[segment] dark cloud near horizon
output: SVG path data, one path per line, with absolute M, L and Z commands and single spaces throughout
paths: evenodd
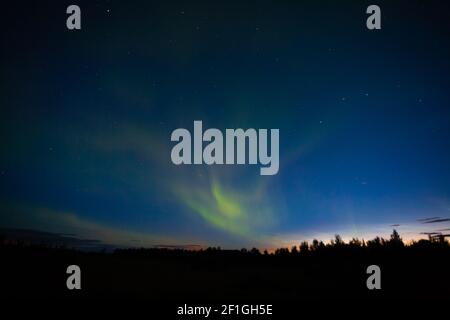
M 189 244 L 185 245 L 155 245 L 154 248 L 161 249 L 198 249 L 202 248 L 203 246 L 196 244 Z
M 427 217 L 429 218 L 425 218 L 417 219 L 417 221 L 422 222 L 424 222 L 437 219 L 441 219 L 441 217 Z
M 423 224 L 436 223 L 446 222 L 450 221 L 450 218 L 436 218 L 438 219 L 430 220 L 429 220 L 422 222 Z
M 113 249 L 113 247 L 103 243 L 99 240 L 95 239 L 82 239 L 78 238 L 73 234 L 53 233 L 30 229 L 14 229 L 2 228 L 0 231 L 0 237 L 2 237 L 4 241 L 22 242 L 27 244 L 51 246 L 60 246 L 72 248 L 89 251 Z

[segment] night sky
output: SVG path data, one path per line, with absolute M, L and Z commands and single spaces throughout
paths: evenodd
M 450 6 L 444 1 L 165 1 L 76 1 L 19 1 L 2 6 L 0 157 L 0 226 L 75 235 L 82 239 L 97 239 L 106 244 L 125 246 L 169 245 L 274 248 L 317 238 L 328 242 L 337 232 L 344 238 L 388 236 L 395 227 L 405 240 L 427 237 L 420 233 L 448 229 L 450 214 Z M 280 170 L 276 176 L 260 176 L 260 165 L 206 165 L 174 166 L 170 160 L 171 132 L 179 127 L 193 130 L 193 120 L 202 120 L 204 128 L 280 128 Z M 369 31 L 366 27 L 366 6 L 377 3 L 382 9 L 382 30 Z M 72 3 L 81 6 L 82 30 L 69 32 L 66 27 L 66 7 Z

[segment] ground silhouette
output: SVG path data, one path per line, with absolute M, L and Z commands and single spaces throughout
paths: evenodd
M 395 229 L 389 239 L 377 238 L 368 241 L 353 239 L 346 244 L 338 234 L 329 244 L 315 239 L 312 243 L 303 242 L 291 248 L 280 248 L 271 253 L 261 252 L 257 249 L 223 250 L 219 247 L 196 250 L 150 248 L 132 249 L 117 249 L 112 252 L 87 252 L 59 246 L 35 245 L 1 239 L 0 246 L 2 296 L 22 298 L 142 298 L 157 301 L 221 301 L 254 301 L 263 302 L 315 299 L 391 299 L 399 298 L 436 299 L 450 299 L 450 244 L 443 238 L 432 238 L 405 244 Z M 79 265 L 82 271 L 82 291 L 69 291 L 66 287 L 66 267 L 73 264 Z M 366 284 L 368 266 L 374 264 L 381 268 L 381 290 L 368 290 Z

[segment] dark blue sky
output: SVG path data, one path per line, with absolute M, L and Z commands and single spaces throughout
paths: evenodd
M 382 14 L 382 30 L 370 31 L 365 27 L 367 1 L 249 1 L 244 4 L 232 1 L 157 2 L 153 1 L 77 1 L 82 11 L 82 30 L 67 31 L 65 9 L 70 3 L 40 2 L 28 6 L 7 4 L 2 26 L 0 199 L 1 203 L 1 226 L 67 233 L 119 245 L 186 244 L 274 247 L 317 237 L 326 241 L 337 232 L 348 238 L 390 234 L 395 223 L 405 239 L 418 238 L 421 232 L 449 228 L 448 223 L 420 224 L 417 219 L 429 217 L 449 218 L 450 212 L 450 117 L 449 6 L 441 1 L 378 1 Z M 206 128 L 280 128 L 280 172 L 274 176 L 259 176 L 259 166 L 175 166 L 170 162 L 171 132 L 180 126 L 192 130 L 194 120 L 202 120 Z

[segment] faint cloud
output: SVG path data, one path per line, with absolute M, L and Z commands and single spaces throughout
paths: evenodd
M 446 222 L 450 221 L 450 218 L 437 218 L 435 219 L 431 219 L 423 221 L 422 222 L 423 224 L 436 223 Z
M 141 246 L 154 246 L 161 243 L 169 245 L 177 245 L 180 243 L 189 243 L 191 240 L 171 236 L 132 231 L 125 230 L 83 218 L 72 212 L 61 211 L 43 207 L 24 206 L 10 206 L 6 208 L 2 208 L 5 213 L 0 221 L 0 225 L 5 228 L 36 229 L 37 225 L 41 231 L 56 234 L 71 234 L 76 235 L 78 239 L 95 239 L 103 243 L 118 246 L 132 247 Z

